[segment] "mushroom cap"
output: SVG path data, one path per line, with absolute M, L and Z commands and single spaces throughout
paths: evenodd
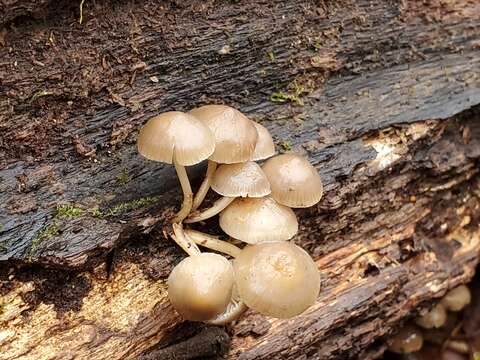
M 171 273 L 168 279 L 168 292 L 169 298 L 174 308 L 187 320 L 200 321 L 211 319 L 225 311 L 231 299 L 234 282 L 234 277 L 232 265 L 227 259 L 220 255 L 212 253 L 200 253 L 202 254 L 187 257 L 176 266 Z
M 447 319 L 447 312 L 444 306 L 440 303 L 436 304 L 431 310 L 419 318 L 415 319 L 415 323 L 421 327 L 427 329 L 438 328 L 442 326 L 446 323 Z
M 453 289 L 448 292 L 441 301 L 441 302 L 445 307 L 448 310 L 455 312 L 462 310 L 463 308 L 471 302 L 471 293 L 468 287 L 464 285 L 461 285 Z
M 256 129 L 258 134 L 258 138 L 253 155 L 251 159 L 252 161 L 256 161 L 266 159 L 274 155 L 275 155 L 275 146 L 272 138 L 268 130 L 262 125 L 256 122 L 252 121 L 252 122 Z
M 396 353 L 410 353 L 418 351 L 422 348 L 423 344 L 423 336 L 420 330 L 412 326 L 407 325 L 398 332 L 393 338 L 389 347 L 389 350 Z
M 220 213 L 219 220 L 220 227 L 229 235 L 234 238 L 250 244 L 255 244 L 260 242 L 277 241 L 281 241 L 291 239 L 298 231 L 298 222 L 295 214 L 292 209 L 277 203 L 276 201 L 269 197 L 263 197 L 261 198 L 237 198 L 226 208 Z
M 271 196 L 279 203 L 290 207 L 299 208 L 309 207 L 314 205 L 319 202 L 323 194 L 323 187 L 321 179 L 316 169 L 303 157 L 293 154 L 284 154 L 272 158 L 266 161 L 262 168 L 270 183 L 272 192 Z
M 223 164 L 218 167 L 213 177 L 211 185 L 212 189 L 221 195 L 229 197 L 262 197 L 271 193 L 270 185 L 266 176 L 259 165 L 254 162 L 244 162 L 246 163 L 227 164 Z
M 265 315 L 280 318 L 287 318 L 295 316 L 303 312 L 315 302 L 320 289 L 320 276 L 317 266 L 307 252 L 290 242 L 281 241 L 259 244 L 245 247 L 239 255 L 234 259 L 235 282 L 241 298 L 247 306 Z
M 248 161 L 253 155 L 258 136 L 257 132 L 254 125 L 247 117 L 237 110 L 231 107 L 222 105 L 208 105 L 193 109 L 189 113 L 194 116 L 208 126 L 214 135 L 216 144 L 215 150 L 209 159 L 218 163 L 236 163 Z
M 191 115 L 186 113 L 175 111 L 163 113 L 150 119 L 140 130 L 137 140 L 137 145 L 139 153 L 148 159 L 172 164 L 174 160 L 178 165 L 188 166 L 196 164 L 206 159 L 214 152 L 215 146 L 215 139 L 213 134 L 207 126 Z

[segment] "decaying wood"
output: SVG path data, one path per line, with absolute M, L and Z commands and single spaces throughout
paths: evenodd
M 454 286 L 470 280 L 479 257 L 480 159 L 480 10 L 477 1 L 430 2 L 427 6 L 411 0 L 400 4 L 386 1 L 330 2 L 296 1 L 196 2 L 84 3 L 84 22 L 78 25 L 78 8 L 65 4 L 9 0 L 7 8 L 12 17 L 0 18 L 5 30 L 0 51 L 0 252 L 2 285 L 0 295 L 0 359 L 94 358 L 99 359 L 147 357 L 192 358 L 201 353 L 215 355 L 230 343 L 229 359 L 291 359 L 376 358 L 384 349 L 384 340 L 402 322 Z M 326 195 L 318 207 L 297 212 L 302 229 L 295 242 L 311 251 L 323 273 L 323 288 L 317 303 L 305 314 L 289 321 L 268 319 L 252 312 L 226 330 L 232 339 L 196 324 L 183 324 L 167 302 L 164 280 L 182 253 L 162 235 L 165 217 L 174 212 L 181 199 L 172 167 L 145 161 L 135 152 L 134 139 L 139 126 L 155 112 L 176 108 L 185 110 L 205 102 L 228 102 L 265 124 L 274 136 L 280 151 L 292 148 L 307 155 L 324 178 Z M 190 174 L 197 184 L 203 168 L 195 167 Z M 203 226 L 206 231 L 219 232 L 214 220 Z M 188 344 L 196 344 L 197 350 L 187 353 Z

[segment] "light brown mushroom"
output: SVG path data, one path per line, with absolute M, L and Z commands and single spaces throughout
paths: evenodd
M 428 312 L 424 315 L 416 319 L 415 318 L 415 323 L 421 327 L 427 329 L 438 328 L 444 325 L 447 320 L 447 312 L 444 306 L 440 303 L 438 303 Z
M 283 241 L 264 243 L 245 247 L 239 255 L 235 258 L 234 263 L 235 282 L 241 298 L 247 306 L 265 315 L 280 318 L 288 318 L 298 315 L 303 312 L 315 302 L 320 289 L 320 275 L 316 265 L 308 254 L 304 250 L 290 242 Z
M 464 285 L 461 285 L 453 289 L 448 292 L 441 301 L 441 302 L 445 307 L 448 311 L 456 312 L 460 311 L 471 302 L 471 295 L 470 291 L 468 287 Z
M 197 209 L 203 201 L 208 191 L 212 177 L 215 172 L 218 163 L 229 164 L 249 161 L 254 152 L 258 137 L 258 134 L 252 122 L 244 115 L 239 111 L 231 107 L 223 105 L 208 105 L 193 109 L 189 112 L 208 126 L 214 135 L 216 144 L 215 151 L 209 158 L 208 166 L 206 175 L 193 201 L 193 209 Z
M 272 241 L 281 241 L 291 239 L 298 231 L 298 222 L 295 214 L 292 209 L 278 203 L 270 197 L 263 197 L 261 198 L 238 198 L 220 213 L 219 223 L 221 228 L 229 235 L 234 238 L 250 244 Z
M 262 197 L 271 193 L 270 186 L 267 178 L 258 164 L 250 162 L 231 164 L 224 164 L 219 166 L 213 176 L 211 184 L 212 189 L 223 197 L 215 202 L 212 207 L 202 211 L 193 212 L 185 222 L 191 223 L 205 220 L 218 214 L 225 208 L 237 197 Z
M 151 160 L 174 164 L 180 181 L 184 196 L 182 206 L 173 222 L 181 222 L 189 213 L 191 209 L 193 200 L 193 196 L 189 180 L 184 167 L 199 163 L 209 157 L 215 151 L 215 139 L 213 134 L 209 128 L 203 123 L 191 115 L 184 113 L 175 111 L 161 114 L 149 120 L 140 130 L 137 140 L 138 153 Z
M 252 121 L 256 129 L 258 134 L 258 138 L 253 155 L 250 160 L 254 161 L 263 160 L 275 155 L 275 146 L 272 138 L 268 130 L 262 125 L 256 122 Z
M 271 195 L 278 203 L 295 208 L 302 208 L 312 206 L 319 202 L 323 194 L 323 187 L 321 179 L 317 171 L 304 157 L 293 154 L 282 154 L 274 157 L 268 160 L 262 167 L 271 185 Z
M 241 249 L 234 245 L 226 241 L 221 240 L 216 237 L 215 236 L 198 231 L 189 229 L 185 230 L 185 234 L 190 240 L 199 245 L 215 251 L 218 251 L 231 256 L 236 257 L 241 251 Z
M 413 326 L 407 325 L 398 332 L 390 341 L 389 350 L 396 353 L 410 353 L 418 351 L 422 348 L 423 344 L 423 336 L 420 330 Z
M 227 308 L 232 297 L 232 293 L 234 282 L 234 276 L 232 267 L 230 262 L 222 256 L 214 253 L 203 253 L 196 255 L 190 256 L 181 261 L 173 270 L 168 279 L 168 296 L 173 306 L 182 317 L 187 320 L 200 321 L 210 320 L 223 313 Z

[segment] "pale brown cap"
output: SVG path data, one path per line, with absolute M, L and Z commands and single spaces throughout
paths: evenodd
M 438 303 L 428 312 L 419 318 L 415 319 L 415 323 L 421 327 L 427 329 L 437 328 L 441 327 L 446 323 L 447 319 L 447 312 L 444 306 L 440 303 Z
M 222 105 L 208 105 L 193 109 L 189 112 L 209 127 L 215 137 L 216 145 L 214 153 L 210 156 L 210 160 L 220 163 L 236 163 L 248 161 L 253 154 L 258 136 L 257 132 L 254 125 L 247 117 L 237 110 L 231 107 Z
M 298 222 L 295 214 L 292 209 L 277 203 L 276 201 L 269 197 L 263 197 L 261 198 L 237 198 L 226 208 L 220 214 L 219 219 L 220 227 L 229 235 L 234 238 L 250 244 L 272 241 L 281 241 L 291 239 L 298 231 Z
M 293 154 L 284 154 L 272 158 L 266 161 L 262 168 L 270 183 L 272 192 L 271 195 L 278 203 L 295 208 L 303 208 L 312 206 L 319 202 L 323 194 L 323 187 L 321 179 L 316 169 L 303 157 Z
M 252 161 L 256 161 L 266 159 L 274 155 L 275 155 L 275 146 L 272 138 L 268 130 L 262 125 L 256 122 L 252 121 L 258 133 L 258 137 L 257 141 L 253 155 L 251 159 Z
M 214 152 L 215 146 L 215 140 L 213 134 L 207 126 L 191 115 L 180 112 L 175 111 L 163 113 L 149 120 L 140 130 L 137 140 L 137 145 L 139 153 L 148 159 L 172 164 L 174 160 L 178 165 L 188 166 L 196 164 L 206 159 Z
M 187 320 L 200 321 L 211 319 L 225 311 L 231 299 L 234 282 L 233 268 L 228 260 L 220 255 L 212 253 L 203 253 L 198 255 L 190 256 L 181 261 L 173 270 L 168 279 L 168 292 L 169 298 L 174 308 Z
M 235 282 L 241 298 L 247 306 L 265 315 L 280 318 L 288 318 L 298 315 L 303 312 L 315 302 L 320 290 L 320 276 L 317 266 L 307 252 L 290 242 L 283 241 L 258 244 L 244 248 L 234 261 Z
M 447 310 L 455 312 L 462 310 L 466 306 L 471 302 L 471 293 L 468 287 L 464 285 L 461 285 L 449 291 L 441 301 L 441 303 L 445 306 Z
M 423 336 L 420 330 L 412 326 L 407 325 L 398 332 L 390 341 L 389 350 L 396 353 L 410 353 L 418 351 L 422 348 L 423 344 Z
M 221 195 L 229 197 L 263 197 L 271 193 L 269 181 L 259 165 L 254 162 L 244 162 L 246 163 L 227 164 L 223 164 L 218 167 L 213 177 L 211 185 L 212 189 Z

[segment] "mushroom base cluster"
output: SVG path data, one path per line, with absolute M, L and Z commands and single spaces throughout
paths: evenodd
M 139 153 L 151 160 L 174 164 L 184 195 L 182 206 L 172 222 L 171 237 L 189 256 L 176 265 L 168 278 L 169 298 L 174 308 L 187 320 L 204 321 L 213 324 L 223 324 L 236 320 L 248 307 L 270 317 L 288 318 L 301 314 L 314 303 L 320 290 L 320 273 L 310 255 L 291 241 L 298 231 L 298 220 L 292 208 L 310 207 L 318 203 L 323 195 L 323 186 L 318 171 L 303 157 L 292 153 L 275 156 L 275 147 L 271 136 L 265 127 L 251 120 L 234 108 L 221 105 L 205 105 L 186 113 L 175 111 L 161 114 L 149 120 L 139 132 L 137 143 Z M 188 227 L 219 214 L 219 225 L 228 236 L 246 245 L 242 248 L 218 237 L 200 232 Z M 185 168 L 205 160 L 209 160 L 206 175 L 194 197 Z M 199 209 L 209 189 L 221 196 L 210 208 Z M 201 252 L 200 246 L 217 252 Z M 261 166 L 254 161 L 269 159 Z

